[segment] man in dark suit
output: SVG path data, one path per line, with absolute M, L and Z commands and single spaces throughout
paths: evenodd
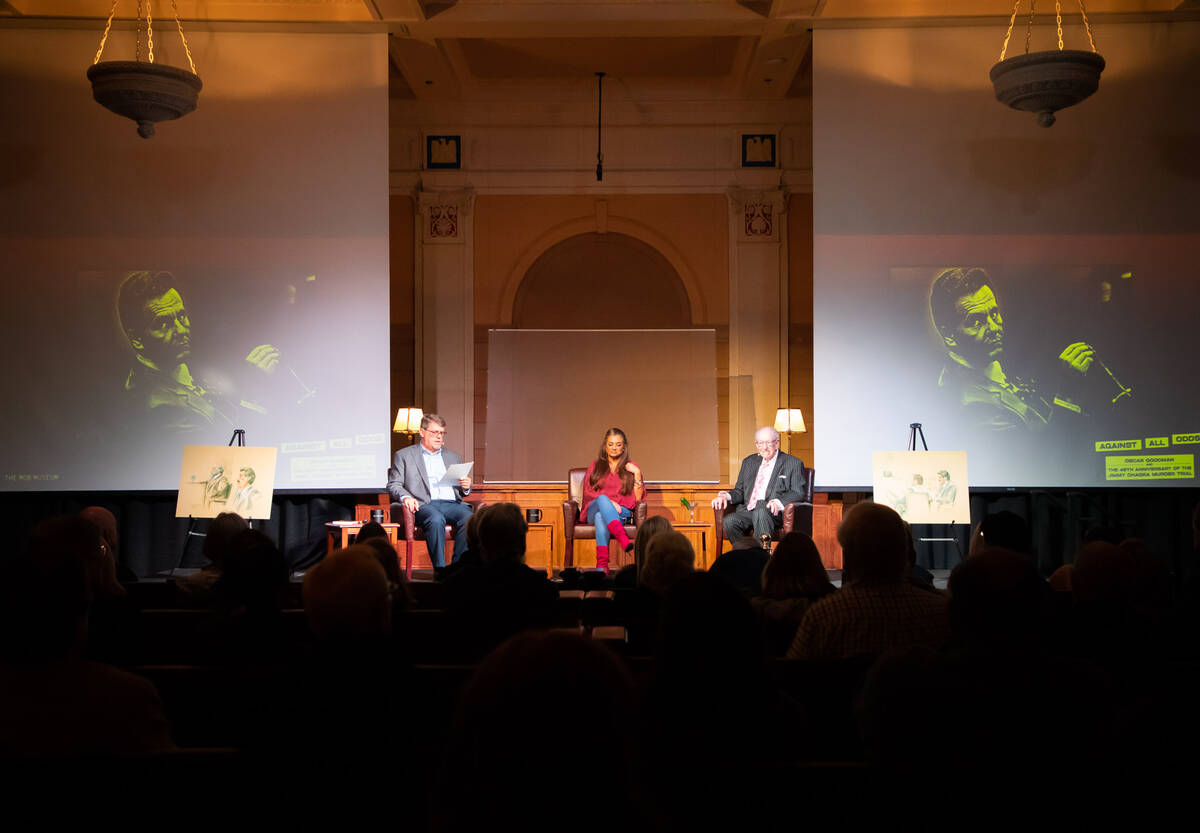
M 712 503 L 714 509 L 732 508 L 723 516 L 724 534 L 731 542 L 752 534 L 757 537 L 763 534 L 771 534 L 783 524 L 783 508 L 787 503 L 805 500 L 805 478 L 803 461 L 780 451 L 779 434 L 773 427 L 765 426 L 756 431 L 755 438 L 756 453 L 743 459 L 736 486 L 730 491 L 720 491 Z
M 445 525 L 455 525 L 455 540 L 461 544 L 455 547 L 453 560 L 458 561 L 466 541 L 466 529 L 472 510 L 462 499 L 470 492 L 472 481 L 469 475 L 460 479 L 453 485 L 439 485 L 448 467 L 461 462 L 459 455 L 443 447 L 446 431 L 446 422 L 440 415 L 430 413 L 423 416 L 420 429 L 420 442 L 396 452 L 389 476 L 388 491 L 395 504 L 401 504 L 415 513 L 415 521 L 423 530 L 430 558 L 435 568 L 445 567 Z

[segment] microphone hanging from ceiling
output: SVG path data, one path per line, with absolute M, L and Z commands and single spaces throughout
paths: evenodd
M 602 102 L 603 80 L 606 74 L 603 70 L 595 73 L 598 79 L 597 118 L 597 155 L 596 176 L 597 182 L 602 181 L 603 177 L 602 131 Z

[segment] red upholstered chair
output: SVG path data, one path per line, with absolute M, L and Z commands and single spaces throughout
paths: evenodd
M 811 537 L 815 472 L 812 467 L 805 467 L 804 500 L 785 504 L 783 512 L 783 523 L 773 536 L 773 540 L 778 541 L 783 536 L 793 531 L 801 531 Z M 725 514 L 724 509 L 714 509 L 716 554 L 721 555 L 724 539 L 723 519 Z
M 405 576 L 411 580 L 413 559 L 414 541 L 425 541 L 424 530 L 415 524 L 415 513 L 401 504 L 396 504 L 401 506 L 400 534 L 405 542 Z M 446 524 L 446 542 L 455 541 L 455 529 L 454 525 Z M 481 502 L 477 503 L 468 501 L 463 501 L 471 505 L 473 513 L 479 511 L 485 504 Z
M 583 498 L 583 481 L 586 474 L 586 468 L 571 468 L 568 473 L 568 487 L 569 499 L 563 502 L 565 544 L 564 567 L 574 567 L 573 545 L 576 538 L 590 540 L 595 540 L 595 525 L 584 523 L 580 516 Z M 634 507 L 632 523 L 624 526 L 625 531 L 631 540 L 635 538 L 637 527 L 646 519 L 648 510 L 647 505 L 644 501 L 639 501 Z

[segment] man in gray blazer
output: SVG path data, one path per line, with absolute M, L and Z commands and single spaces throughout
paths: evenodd
M 735 541 L 752 533 L 756 537 L 765 534 L 771 534 L 783 524 L 783 507 L 788 503 L 805 500 L 805 478 L 803 461 L 781 451 L 778 431 L 768 425 L 756 430 L 755 439 L 756 452 L 743 460 L 735 487 L 730 491 L 721 491 L 712 502 L 713 509 L 732 507 L 734 511 L 727 511 L 722 522 L 727 539 Z
M 436 569 L 445 566 L 445 525 L 454 524 L 456 546 L 452 560 L 457 561 L 466 545 L 466 529 L 473 509 L 462 500 L 471 490 L 472 481 L 470 476 L 459 479 L 454 486 L 437 485 L 449 466 L 462 462 L 459 455 L 443 447 L 446 431 L 446 422 L 440 415 L 430 413 L 423 416 L 420 426 L 420 442 L 396 452 L 389 476 L 388 491 L 393 501 L 393 511 L 399 516 L 398 504 L 415 512 L 415 521 L 423 530 L 431 561 Z

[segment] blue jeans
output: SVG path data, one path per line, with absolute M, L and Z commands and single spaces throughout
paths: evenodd
M 618 519 L 623 525 L 632 518 L 632 511 L 628 508 L 619 506 L 611 501 L 607 496 L 601 495 L 594 499 L 588 506 L 586 522 L 595 525 L 596 545 L 600 547 L 607 545 L 611 534 L 607 528 L 608 523 Z M 599 516 L 600 520 L 595 519 Z
M 445 566 L 444 550 L 446 537 L 445 526 L 449 524 L 454 526 L 455 547 L 453 561 L 457 562 L 467 547 L 466 528 L 472 513 L 472 506 L 463 502 L 443 500 L 434 500 L 420 506 L 415 515 L 415 523 L 423 529 L 430 559 L 434 566 L 438 568 Z

